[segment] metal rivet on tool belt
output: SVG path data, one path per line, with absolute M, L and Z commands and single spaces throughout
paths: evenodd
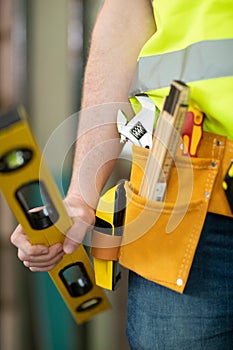
M 209 198 L 210 194 L 209 192 L 205 192 L 204 196 L 205 198 Z
M 180 278 L 178 278 L 176 282 L 177 286 L 182 286 L 183 284 L 183 280 Z
M 214 168 L 217 166 L 217 163 L 213 161 L 211 164 L 211 167 Z

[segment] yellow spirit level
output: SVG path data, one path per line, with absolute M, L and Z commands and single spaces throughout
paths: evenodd
M 65 209 L 61 196 L 41 155 L 41 153 L 33 137 L 27 122 L 27 117 L 24 108 L 21 106 L 4 114 L 0 115 L 0 188 L 16 218 L 23 228 L 29 239 L 32 244 L 42 244 L 49 246 L 64 241 L 65 234 L 72 224 L 72 222 Z M 96 314 L 109 308 L 109 303 L 102 289 L 95 284 L 95 278 L 93 269 L 84 247 L 82 245 L 72 254 L 64 256 L 62 260 L 49 274 L 72 314 L 77 323 L 84 323 Z
M 117 287 L 121 278 L 122 268 L 118 262 L 118 254 L 123 232 L 124 218 L 126 203 L 126 197 L 125 193 L 124 182 L 121 183 L 107 191 L 100 199 L 96 213 L 95 231 L 93 231 L 93 240 L 91 252 L 94 258 L 94 267 L 96 284 L 101 287 L 110 290 L 115 290 Z

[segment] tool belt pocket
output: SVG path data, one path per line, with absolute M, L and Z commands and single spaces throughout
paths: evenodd
M 133 145 L 133 160 L 130 181 L 125 184 L 127 201 L 124 233 L 120 250 L 119 262 L 125 267 L 152 281 L 182 293 L 185 287 L 208 208 L 211 195 L 219 168 L 220 160 L 205 157 L 193 158 L 178 155 L 172 170 L 167 189 L 166 197 L 164 202 L 150 201 L 138 195 L 149 151 Z

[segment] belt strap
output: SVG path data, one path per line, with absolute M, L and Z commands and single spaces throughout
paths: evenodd
M 119 256 L 119 248 L 121 244 L 121 241 L 122 237 L 120 236 L 115 236 L 102 233 L 95 230 L 93 230 L 92 235 L 92 243 L 91 254 L 93 257 L 105 260 L 113 260 L 117 261 Z

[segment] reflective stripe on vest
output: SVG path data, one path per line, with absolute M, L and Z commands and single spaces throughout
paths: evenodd
M 233 39 L 225 39 L 221 40 L 214 40 L 198 42 L 182 50 L 157 55 L 141 57 L 138 62 L 136 72 L 131 86 L 130 95 L 131 96 L 148 91 L 154 90 L 169 86 L 171 81 L 175 79 L 187 82 L 199 81 L 216 78 L 232 76 L 233 70 Z

